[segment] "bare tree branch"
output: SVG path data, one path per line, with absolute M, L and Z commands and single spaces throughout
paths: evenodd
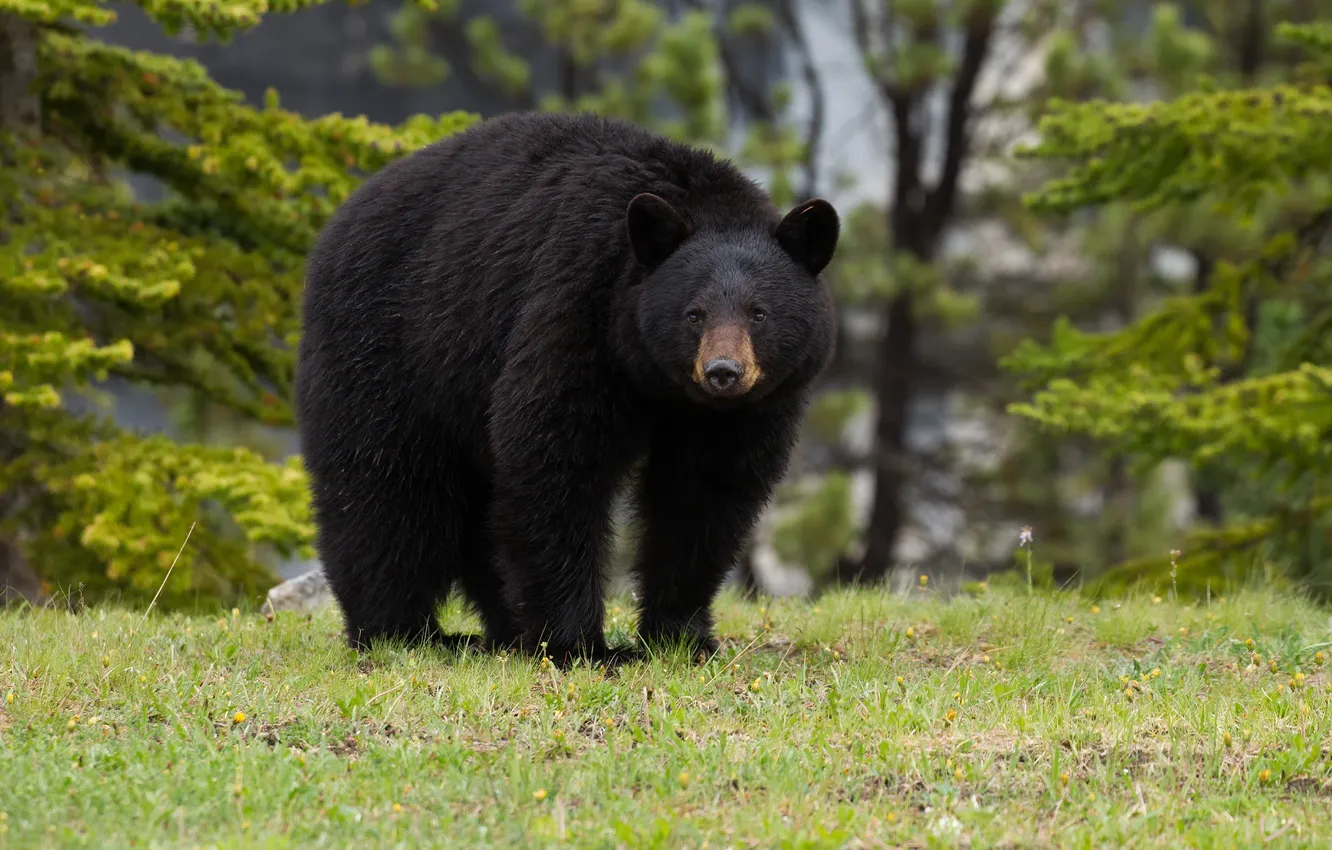
M 761 122 L 772 123 L 775 119 L 775 112 L 770 96 L 760 88 L 753 85 L 741 74 L 739 61 L 736 56 L 733 43 L 722 33 L 717 39 L 720 59 L 727 78 L 728 87 L 748 113 Z M 705 0 L 685 0 L 685 5 L 694 10 L 708 12 L 720 20 L 725 17 L 720 11 L 711 9 Z
M 777 6 L 778 19 L 795 48 L 800 62 L 802 76 L 810 93 L 811 103 L 811 112 L 806 134 L 803 159 L 804 177 L 798 200 L 805 200 L 814 196 L 818 190 L 819 177 L 818 162 L 818 149 L 823 135 L 825 118 L 825 97 L 813 59 L 812 52 L 798 19 L 793 0 L 780 0 Z
M 987 57 L 995 23 L 995 11 L 987 4 L 980 4 L 968 23 L 963 54 L 950 96 L 945 145 L 944 162 L 939 183 L 930 193 L 926 206 L 926 219 L 935 239 L 950 220 L 954 210 L 960 176 L 970 143 L 969 122 L 972 110 L 971 101 L 979 75 Z

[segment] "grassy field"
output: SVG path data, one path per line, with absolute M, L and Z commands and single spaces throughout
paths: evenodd
M 382 651 L 359 659 L 339 643 L 337 614 L 265 616 L 238 612 L 189 619 L 102 609 L 76 614 L 29 610 L 0 614 L 0 847 L 72 846 L 829 847 L 930 846 L 1323 846 L 1332 831 L 1328 655 L 1332 629 L 1328 611 L 1288 598 L 1251 594 L 1186 607 L 1146 597 L 1090 603 L 1063 596 L 988 593 L 944 602 L 921 590 L 909 598 L 861 591 L 763 606 L 726 597 L 719 606 L 723 653 L 703 668 L 666 656 L 607 677 L 586 667 L 563 673 L 528 659 Z M 612 638 L 623 639 L 631 626 L 628 599 L 613 608 Z M 451 626 L 473 625 L 463 613 L 451 611 Z

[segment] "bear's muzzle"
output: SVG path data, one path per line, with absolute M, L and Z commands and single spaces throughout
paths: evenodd
M 696 384 L 709 395 L 720 398 L 731 398 L 743 395 L 751 390 L 762 376 L 754 351 L 751 339 L 746 329 L 736 323 L 707 328 L 700 342 L 694 363 L 693 378 Z

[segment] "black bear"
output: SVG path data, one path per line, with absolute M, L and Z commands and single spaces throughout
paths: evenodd
M 727 161 L 619 121 L 588 115 L 514 114 L 487 121 L 407 156 L 373 175 L 331 216 L 309 257 L 296 385 L 298 423 L 311 484 L 318 550 L 354 648 L 379 638 L 471 641 L 438 633 L 435 608 L 456 585 L 483 618 L 486 644 L 543 651 L 563 665 L 578 657 L 616 660 L 603 639 L 603 567 L 616 491 L 630 479 L 643 534 L 636 557 L 641 643 L 683 643 L 702 653 L 716 651 L 710 605 L 760 511 L 785 472 L 812 381 L 827 363 L 835 341 L 834 306 L 821 272 L 834 254 L 840 219 L 826 200 L 810 200 L 783 216 L 759 187 Z

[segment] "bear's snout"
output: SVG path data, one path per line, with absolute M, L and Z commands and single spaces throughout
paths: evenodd
M 714 359 L 705 366 L 704 374 L 710 388 L 718 392 L 727 392 L 737 383 L 743 374 L 743 367 L 738 361 L 731 359 Z
M 750 391 L 758 381 L 761 375 L 750 337 L 746 329 L 738 324 L 707 328 L 700 341 L 694 365 L 693 381 L 708 394 L 720 398 L 728 398 L 742 395 Z

